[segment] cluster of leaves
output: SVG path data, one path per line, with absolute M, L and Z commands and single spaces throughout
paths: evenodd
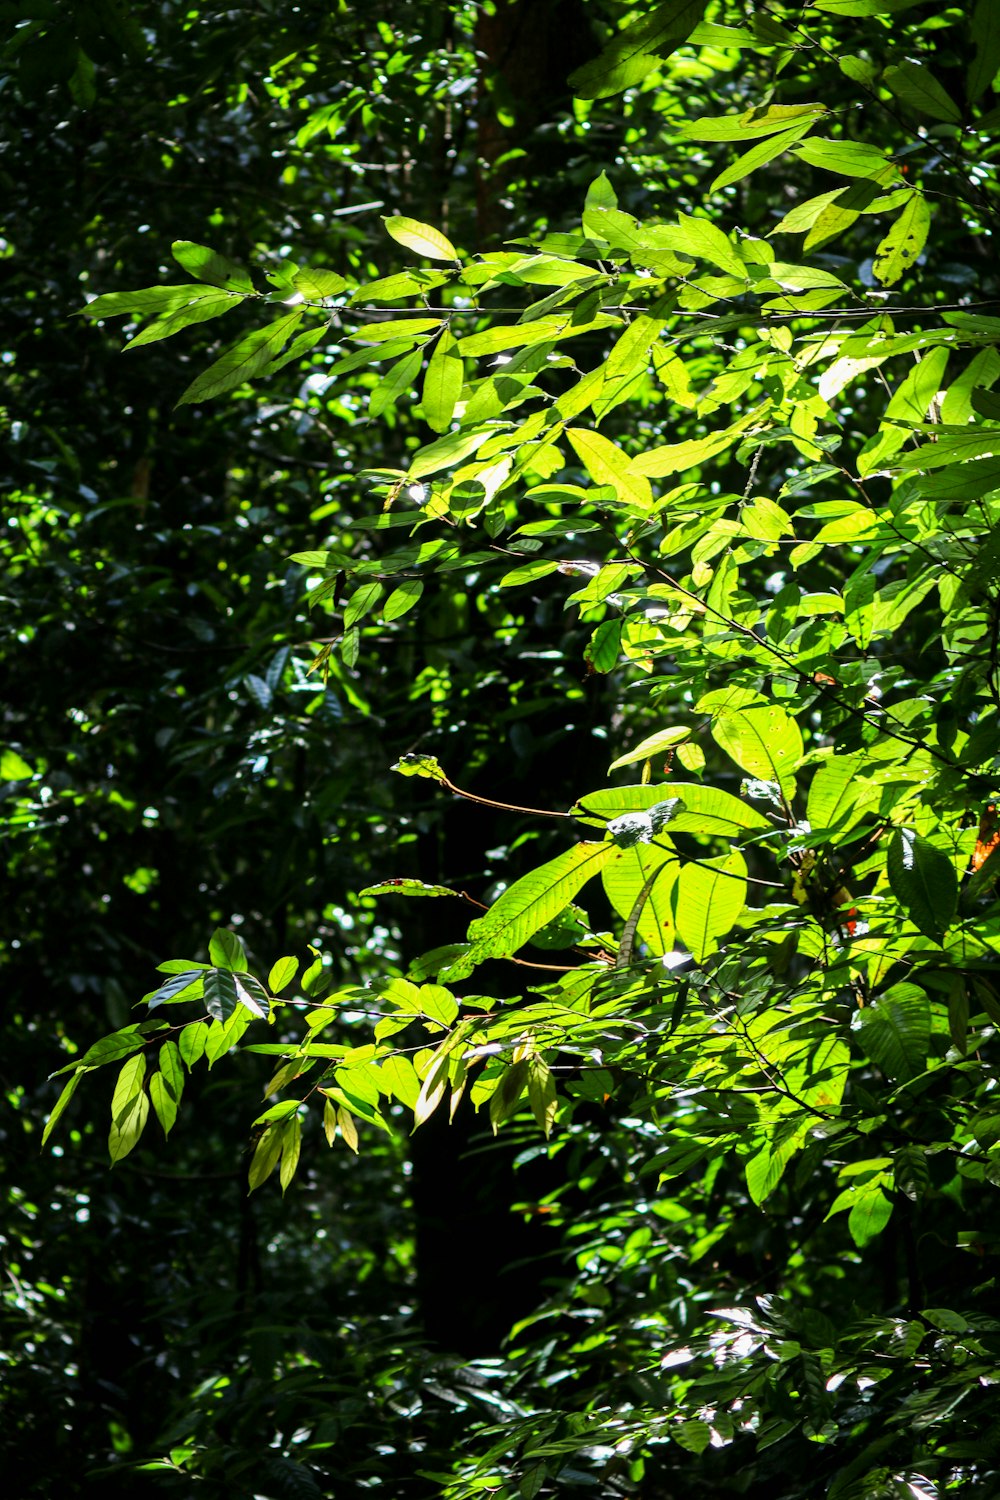
M 498 1128 L 525 1115 L 573 1166 L 550 1203 L 575 1257 L 569 1285 L 517 1332 L 509 1354 L 529 1393 L 438 1480 L 443 1494 L 542 1494 L 600 1482 L 608 1493 L 692 1473 L 709 1493 L 735 1486 L 738 1466 L 761 1493 L 803 1494 L 802 1473 L 840 1498 L 991 1486 L 998 1448 L 988 1392 L 1000 1376 L 989 1267 L 978 1286 L 949 1269 L 956 1252 L 991 1257 L 997 1240 L 996 959 L 1000 938 L 997 723 L 1000 712 L 1000 326 L 989 246 L 999 210 L 990 178 L 1000 117 L 991 100 L 1000 40 L 990 3 L 930 16 L 884 0 L 820 0 L 807 11 L 772 5 L 749 26 L 722 7 L 670 1 L 629 22 L 572 81 L 585 100 L 641 85 L 670 97 L 674 137 L 696 181 L 660 210 L 625 211 L 607 174 L 590 183 L 580 224 L 466 257 L 437 226 L 397 214 L 385 228 L 422 265 L 380 277 L 284 263 L 261 276 L 190 240 L 173 247 L 193 283 L 98 295 L 86 317 L 127 316 L 144 346 L 237 308 L 276 310 L 194 377 L 179 404 L 210 400 L 301 361 L 308 403 L 326 419 L 378 421 L 399 437 L 397 464 L 367 470 L 373 513 L 337 518 L 319 547 L 298 554 L 317 619 L 314 668 L 362 685 L 453 579 L 504 638 L 517 597 L 556 601 L 582 628 L 581 669 L 635 706 L 614 719 L 608 776 L 640 766 L 639 781 L 573 786 L 564 806 L 538 810 L 456 785 L 431 753 L 406 754 L 395 769 L 472 804 L 553 821 L 568 837 L 486 903 L 448 885 L 395 876 L 359 892 L 475 904 L 466 933 L 360 985 L 336 982 L 318 953 L 296 990 L 293 958 L 257 979 L 233 934 L 217 931 L 206 963 L 171 959 L 142 1019 L 74 1058 L 50 1131 L 86 1071 L 121 1062 L 112 1105 L 111 1159 L 133 1150 L 151 1113 L 170 1131 L 191 1066 L 237 1051 L 276 1057 L 250 1168 L 250 1186 L 294 1180 L 315 1113 L 331 1146 L 473 1104 Z M 742 53 L 754 60 L 711 112 L 685 114 L 672 86 L 693 66 L 723 74 Z M 527 995 L 482 994 L 499 960 L 533 980 Z M 763 186 L 778 172 L 788 194 L 779 211 Z

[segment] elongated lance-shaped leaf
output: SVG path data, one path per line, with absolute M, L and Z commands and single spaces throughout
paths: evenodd
M 625 968 L 631 963 L 634 941 L 640 917 L 653 886 L 665 867 L 660 865 L 650 873 L 642 887 L 624 927 L 615 961 L 615 968 Z
M 197 401 L 210 399 L 242 384 L 264 370 L 284 346 L 303 316 L 305 308 L 298 308 L 268 325 L 254 330 L 229 348 L 223 355 L 191 382 L 177 402 L 177 406 Z
M 657 64 L 685 41 L 703 17 L 706 7 L 705 0 L 668 0 L 614 37 L 597 58 L 579 68 L 570 76 L 569 83 L 575 94 L 583 98 L 597 99 L 611 97 L 639 83 Z
M 510 957 L 571 901 L 584 884 L 595 875 L 615 852 L 614 843 L 579 843 L 521 878 L 504 893 L 483 917 L 473 921 L 468 931 L 473 945 L 459 960 L 456 967 L 467 973 L 486 958 Z M 442 973 L 443 980 L 457 976 L 450 970 Z

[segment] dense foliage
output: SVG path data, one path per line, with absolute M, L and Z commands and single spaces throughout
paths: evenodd
M 472 7 L 174 6 L 10 6 L 7 176 L 25 209 L 8 242 L 11 480 L 5 563 L 13 618 L 3 771 L 15 942 L 7 963 L 10 1136 L 59 1154 L 9 1160 L 12 1454 L 46 1448 L 37 1483 L 245 1495 L 716 1495 L 865 1497 L 995 1493 L 1000 1471 L 996 1063 L 1000 929 L 1000 271 L 994 255 L 1000 18 L 995 8 L 874 0 L 754 5 L 682 0 L 624 11 L 589 0 Z M 111 1184 L 98 1174 L 101 1092 L 110 1111 Z

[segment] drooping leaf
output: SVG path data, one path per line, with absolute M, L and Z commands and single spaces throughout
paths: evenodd
M 612 843 L 578 843 L 545 864 L 533 870 L 509 887 L 482 918 L 475 919 L 468 928 L 472 946 L 456 967 L 468 972 L 485 959 L 511 956 L 571 901 L 584 884 L 598 873 L 615 851 Z
M 718 948 L 718 940 L 731 930 L 744 907 L 747 889 L 747 868 L 745 859 L 739 850 L 733 849 L 728 855 L 696 863 L 689 860 L 683 865 L 672 893 L 677 933 L 699 963 Z
M 248 381 L 265 369 L 278 354 L 290 337 L 304 314 L 305 308 L 299 307 L 268 325 L 254 330 L 229 348 L 224 354 L 191 382 L 175 404 L 179 406 L 197 401 L 209 400 Z
M 464 381 L 464 363 L 458 351 L 458 343 L 446 326 L 442 331 L 435 345 L 425 374 L 421 402 L 424 418 L 433 431 L 444 434 L 449 429 Z
M 923 249 L 928 236 L 930 224 L 930 210 L 923 192 L 914 191 L 900 215 L 877 248 L 873 265 L 873 275 L 884 285 L 893 285 L 912 266 Z
M 207 1010 L 216 1021 L 225 1022 L 231 1017 L 239 1002 L 234 974 L 230 970 L 217 968 L 208 972 L 204 981 L 204 996 Z
M 597 58 L 577 69 L 569 78 L 570 87 L 579 97 L 595 99 L 611 97 L 639 83 L 654 66 L 685 42 L 702 18 L 706 8 L 705 0 L 668 0 L 617 34 Z
M 903 981 L 893 986 L 857 1014 L 856 1025 L 860 1042 L 866 1053 L 894 1082 L 903 1083 L 911 1080 L 924 1071 L 931 1035 L 931 1013 L 926 994 L 918 985 Z
M 82 1067 L 76 1070 L 65 1084 L 56 1103 L 51 1112 L 45 1125 L 41 1140 L 41 1147 L 44 1147 L 52 1132 L 66 1109 L 87 1069 Z
M 240 973 L 248 971 L 248 963 L 243 943 L 237 935 L 227 929 L 219 928 L 214 932 L 210 941 L 209 952 L 211 963 L 218 968 Z
M 955 867 L 950 858 L 927 839 L 904 827 L 895 830 L 889 844 L 886 864 L 890 887 L 907 915 L 925 936 L 939 939 L 950 925 L 956 912 L 958 896 L 958 881 Z

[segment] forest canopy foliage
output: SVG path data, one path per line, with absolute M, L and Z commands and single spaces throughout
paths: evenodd
M 994 1493 L 1000 1471 L 996 1068 L 1000 1002 L 1000 268 L 997 264 L 1000 15 L 991 1 L 817 0 L 810 6 L 683 0 L 632 8 L 519 2 L 476 9 L 251 6 L 240 45 L 220 12 L 194 4 L 182 28 L 158 5 L 20 6 L 7 51 L 18 98 L 66 111 L 89 204 L 73 252 L 12 341 L 13 518 L 4 541 L 21 657 L 3 764 L 13 881 L 25 894 L 18 950 L 56 947 L 62 914 L 29 914 L 29 895 L 80 861 L 87 887 L 61 941 L 95 957 L 77 993 L 102 992 L 111 1029 L 18 1006 L 48 1047 L 63 1092 L 31 1091 L 65 1181 L 94 1146 L 102 1081 L 120 1170 L 224 1172 L 265 1199 L 286 1278 L 316 1270 L 310 1223 L 331 1234 L 339 1196 L 357 1193 L 330 1270 L 335 1296 L 361 1297 L 347 1341 L 334 1311 L 274 1317 L 248 1260 L 222 1309 L 179 1308 L 168 1419 L 114 1444 L 123 1476 L 228 1495 L 713 1495 L 865 1497 Z M 164 174 L 195 173 L 198 205 L 140 220 L 98 149 L 127 135 L 119 100 L 144 88 L 153 57 L 165 73 L 145 108 Z M 78 416 L 63 343 L 99 363 L 86 411 L 117 408 L 108 452 Z M 477 1172 L 527 1234 L 523 1255 L 463 1198 Z M 36 714 L 38 663 L 82 630 L 67 671 Z M 13 273 L 31 282 L 40 208 L 6 249 Z M 531 1285 L 502 1278 L 503 1252 L 538 1268 Z M 195 1349 L 202 1318 L 219 1319 L 208 1368 Z

